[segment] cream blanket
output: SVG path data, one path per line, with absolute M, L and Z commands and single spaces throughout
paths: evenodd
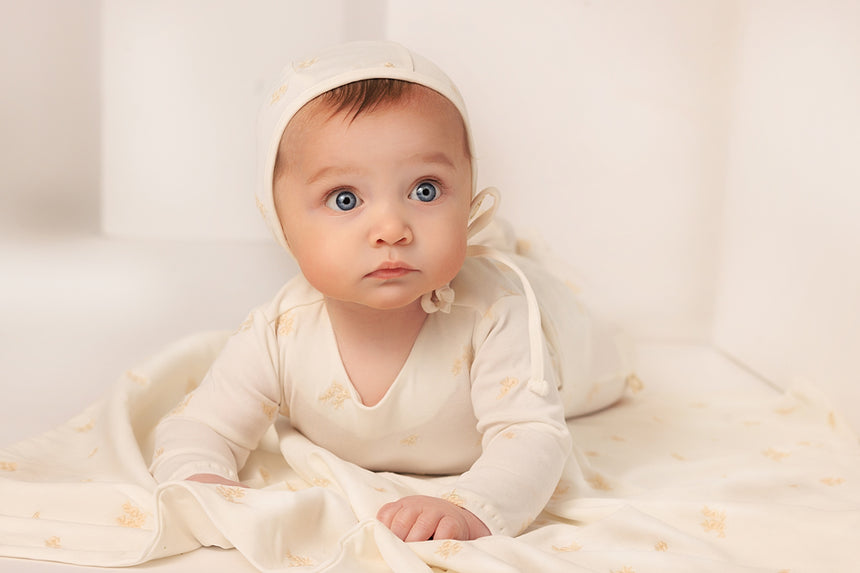
M 157 485 L 146 470 L 152 454 L 151 431 L 161 416 L 182 403 L 183 396 L 197 384 L 227 336 L 216 332 L 181 341 L 140 367 L 126 373 L 108 397 L 58 429 L 0 450 L 0 555 L 101 566 L 132 565 L 210 545 L 236 548 L 259 570 L 356 571 L 557 572 L 797 572 L 854 571 L 860 537 L 860 445 L 857 438 L 814 391 L 796 391 L 750 402 L 725 396 L 669 396 L 649 389 L 647 380 L 611 409 L 569 422 L 578 450 L 546 511 L 528 531 L 517 538 L 491 537 L 471 542 L 443 541 L 404 544 L 373 518 L 380 505 L 408 493 L 438 493 L 448 478 L 428 478 L 369 472 L 337 458 L 283 424 L 273 428 L 240 474 L 250 490 L 186 482 Z

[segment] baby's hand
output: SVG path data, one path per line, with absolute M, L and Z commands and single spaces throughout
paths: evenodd
M 384 505 L 377 514 L 377 518 L 396 535 L 401 539 L 408 542 L 435 539 L 473 540 L 490 534 L 488 528 L 471 512 L 443 499 L 417 495 L 405 497 L 397 501 Z

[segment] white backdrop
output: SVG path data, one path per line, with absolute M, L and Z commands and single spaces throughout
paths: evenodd
M 96 228 L 115 239 L 270 242 L 253 205 L 255 114 L 269 80 L 281 66 L 324 45 L 345 40 L 384 37 L 403 42 L 438 62 L 460 86 L 470 107 L 478 148 L 481 184 L 499 186 L 504 194 L 503 214 L 523 228 L 538 228 L 558 253 L 581 271 L 638 339 L 712 343 L 782 385 L 802 376 L 823 386 L 840 402 L 858 404 L 860 245 L 853 223 L 860 214 L 858 160 L 860 155 L 858 5 L 855 0 L 648 0 L 643 2 L 576 0 L 433 0 L 255 0 L 251 1 L 139 0 L 0 0 L 2 52 L 0 235 L 16 241 L 63 227 Z

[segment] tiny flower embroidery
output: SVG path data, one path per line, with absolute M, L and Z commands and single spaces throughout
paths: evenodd
M 274 420 L 277 413 L 278 408 L 276 404 L 267 403 L 262 401 L 261 405 L 263 413 L 269 420 Z
M 44 540 L 46 547 L 57 549 L 61 548 L 60 538 L 56 536 Z
M 725 538 L 726 536 L 725 530 L 726 526 L 725 522 L 726 518 L 726 515 L 724 511 L 713 510 L 706 506 L 700 511 L 705 518 L 705 520 L 700 524 L 705 532 L 716 532 L 719 538 Z
M 586 480 L 593 489 L 603 491 L 611 491 L 612 488 L 603 476 L 599 474 L 595 474 L 594 476 Z
M 259 212 L 263 218 L 267 218 L 268 217 L 268 213 L 266 207 L 258 196 L 255 196 L 255 203 L 257 208 Z
M 95 421 L 91 419 L 85 424 L 74 428 L 76 432 L 83 433 L 87 432 L 91 430 L 95 427 Z
M 765 456 L 776 461 L 780 461 L 785 458 L 789 457 L 791 454 L 787 452 L 780 451 L 773 448 L 769 448 L 761 453 Z
M 829 477 L 825 477 L 820 480 L 820 482 L 826 485 L 831 486 L 836 486 L 845 483 L 845 479 L 843 478 Z
M 465 371 L 468 371 L 474 359 L 474 351 L 471 345 L 464 346 L 460 357 L 455 360 L 451 370 L 452 374 L 456 376 Z
M 328 389 L 318 397 L 319 401 L 329 404 L 335 409 L 342 409 L 344 402 L 350 398 L 349 393 L 346 388 L 337 382 L 332 382 Z
M 279 336 L 283 336 L 287 335 L 292 331 L 293 327 L 293 322 L 294 320 L 292 316 L 289 311 L 280 315 L 277 320 L 276 325 L 276 331 Z
M 501 388 L 497 396 L 497 400 L 501 399 L 511 391 L 515 387 L 519 384 L 519 380 L 515 378 L 507 377 L 500 382 Z
M 148 515 L 139 508 L 135 506 L 129 501 L 122 506 L 123 514 L 115 520 L 120 526 L 130 528 L 141 528 L 144 524 Z
M 17 463 L 13 462 L 3 461 L 0 464 L 0 471 L 12 472 L 17 471 Z
M 642 381 L 638 377 L 636 374 L 631 374 L 626 378 L 626 382 L 627 386 L 634 394 L 640 392 L 644 389 L 644 385 Z
M 319 59 L 315 57 L 310 59 L 304 60 L 295 64 L 294 68 L 300 70 L 307 69 L 314 65 Z
M 419 436 L 413 434 L 409 436 L 400 440 L 400 444 L 404 446 L 413 446 L 419 441 Z
M 660 552 L 664 552 L 668 550 L 668 545 L 664 540 L 663 542 L 662 540 L 655 544 L 654 548 L 655 550 Z
M 313 559 L 303 556 L 295 555 L 288 551 L 285 556 L 289 562 L 289 567 L 295 567 L 312 566 L 317 564 Z
M 582 546 L 575 542 L 573 542 L 568 545 L 564 546 L 560 546 L 552 545 L 552 549 L 557 552 L 575 552 L 581 550 Z
M 446 559 L 456 554 L 460 551 L 462 547 L 461 543 L 455 541 L 447 540 L 437 549 L 435 553 L 441 557 Z
M 441 498 L 459 507 L 464 507 L 465 501 L 461 496 L 454 491 L 448 493 L 443 495 Z
M 242 498 L 246 495 L 242 487 L 232 487 L 220 485 L 216 488 L 217 493 L 223 497 L 223 498 L 232 503 L 239 503 L 237 500 Z
M 277 103 L 280 99 L 286 92 L 288 87 L 286 83 L 279 86 L 272 95 L 270 101 L 270 105 Z
M 131 371 L 126 371 L 125 375 L 129 380 L 138 385 L 143 386 L 149 384 L 149 379 L 145 375 Z

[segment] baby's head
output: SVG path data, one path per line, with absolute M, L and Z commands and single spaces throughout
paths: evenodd
M 366 42 L 342 46 L 287 70 L 285 81 L 273 94 L 271 105 L 261 119 L 261 128 L 269 119 L 257 204 L 279 242 L 295 256 L 308 281 L 327 296 L 380 308 L 397 308 L 447 284 L 459 270 L 465 257 L 470 205 L 474 189 L 474 171 L 468 123 L 461 97 L 451 82 L 433 65 L 393 43 Z

